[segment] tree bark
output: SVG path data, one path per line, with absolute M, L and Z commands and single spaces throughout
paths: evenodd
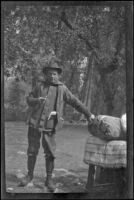
M 93 82 L 93 78 L 94 62 L 95 62 L 94 58 L 94 54 L 92 53 L 89 58 L 88 64 L 88 68 L 86 77 L 85 81 L 87 81 L 84 83 L 87 83 L 83 85 L 85 85 L 84 89 L 85 93 L 84 91 L 83 96 L 85 96 L 84 103 L 86 107 L 87 107 L 90 112 L 91 110 L 91 100 L 92 96 Z M 84 119 L 84 115 L 82 115 L 81 118 L 82 121 Z
M 91 110 L 91 99 L 92 95 L 93 81 L 93 77 L 94 63 L 95 62 L 94 58 L 94 54 L 91 54 L 89 61 L 88 68 L 88 75 L 87 73 L 88 78 L 86 90 L 86 94 L 85 97 L 86 95 L 85 101 L 85 105 L 89 108 L 87 109 Z
M 114 93 L 111 92 L 109 84 L 107 77 L 108 75 L 106 74 L 102 71 L 100 74 L 102 86 L 104 94 L 104 98 L 106 109 L 106 113 L 107 115 L 111 115 L 113 114 L 114 104 L 113 106 Z

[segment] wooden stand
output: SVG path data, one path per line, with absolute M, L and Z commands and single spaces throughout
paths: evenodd
M 127 196 L 126 179 L 126 169 L 124 168 L 103 168 L 99 166 L 96 166 L 92 164 L 89 165 L 88 176 L 86 186 L 86 192 L 91 193 L 96 192 L 96 193 L 98 192 L 105 196 L 105 195 L 120 198 L 124 198 Z

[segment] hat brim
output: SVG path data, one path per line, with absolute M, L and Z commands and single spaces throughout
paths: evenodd
M 56 70 L 60 75 L 62 73 L 62 69 L 60 68 L 56 68 L 50 67 L 52 68 L 48 67 L 44 67 L 46 68 L 43 68 L 42 72 L 43 70 L 43 73 L 47 73 L 45 72 L 52 70 Z

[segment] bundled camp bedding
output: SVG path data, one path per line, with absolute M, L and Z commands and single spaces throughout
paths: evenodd
M 127 145 L 126 141 L 118 140 L 113 140 L 108 142 L 92 135 L 90 133 L 87 139 L 85 147 L 84 156 L 84 162 L 87 164 L 92 164 L 101 166 L 107 168 L 115 168 L 126 167 L 127 163 L 127 152 L 126 154 Z
M 93 123 L 88 126 L 89 133 L 88 137 L 86 141 L 84 155 L 84 162 L 87 164 L 92 164 L 97 165 L 108 168 L 115 168 L 126 167 L 127 163 L 127 152 L 126 131 L 126 126 L 124 125 L 124 121 L 122 121 L 122 118 L 113 117 L 104 115 L 100 115 L 95 118 L 95 119 Z
M 90 124 L 88 125 L 88 129 L 91 134 L 104 140 L 110 141 L 113 140 L 126 140 L 126 129 L 124 129 L 124 123 L 121 118 L 105 115 L 99 115 L 95 117 L 94 121 Z

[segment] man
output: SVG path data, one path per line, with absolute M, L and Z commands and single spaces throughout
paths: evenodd
M 55 188 L 52 179 L 52 173 L 54 169 L 55 150 L 56 146 L 55 141 L 55 137 L 56 129 L 58 128 L 59 124 L 63 123 L 62 115 L 63 113 L 63 105 L 64 101 L 69 104 L 73 107 L 78 111 L 82 113 L 86 116 L 87 120 L 92 120 L 93 115 L 89 112 L 87 108 L 75 97 L 63 83 L 59 81 L 60 74 L 62 73 L 62 69 L 59 66 L 56 60 L 52 59 L 47 66 L 43 67 L 44 80 L 42 83 L 37 85 L 30 94 L 27 98 L 27 104 L 31 107 L 31 111 L 28 122 L 29 126 L 28 133 L 28 151 L 27 149 L 28 160 L 27 165 L 28 169 L 28 173 L 24 180 L 20 184 L 24 186 L 32 183 L 34 169 L 38 152 L 40 145 L 40 139 L 42 134 L 42 145 L 44 150 L 46 167 L 46 172 L 47 176 L 46 178 L 45 185 L 49 190 L 53 192 Z

